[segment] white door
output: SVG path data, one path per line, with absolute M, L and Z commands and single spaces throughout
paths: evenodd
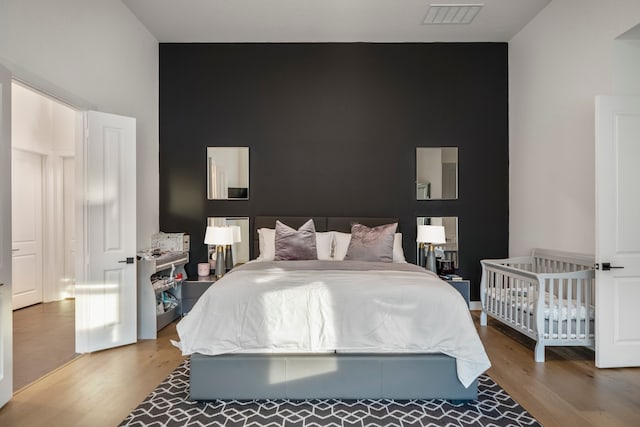
M 43 298 L 43 165 L 43 159 L 40 154 L 12 149 L 12 244 L 13 310 L 42 302 Z
M 596 97 L 596 261 L 600 267 L 596 272 L 596 367 L 609 367 L 640 366 L 640 311 L 637 306 L 640 301 L 640 193 L 640 97 Z M 612 267 L 607 269 L 606 263 Z
M 76 150 L 76 191 L 81 205 L 76 219 L 78 234 L 83 233 L 82 238 L 78 235 L 80 262 L 76 271 L 76 351 L 80 353 L 95 351 L 136 342 L 137 337 L 136 292 L 136 122 L 131 118 L 90 111 L 85 114 L 85 137 Z
M 13 331 L 12 318 L 12 303 L 11 228 L 11 80 L 9 72 L 0 65 L 0 407 L 10 400 L 13 390 L 13 363 L 12 355 L 13 351 L 12 344 Z

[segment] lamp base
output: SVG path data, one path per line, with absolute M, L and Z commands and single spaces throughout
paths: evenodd
M 217 253 L 216 258 L 216 265 L 215 272 L 216 278 L 220 278 L 224 275 L 225 271 L 224 251 L 222 245 L 217 245 L 216 252 Z
M 225 254 L 225 267 L 226 271 L 228 271 L 232 269 L 234 265 L 233 260 L 232 249 L 232 245 L 226 245 Z
M 433 245 L 430 244 L 427 251 L 426 262 L 426 268 L 431 271 L 437 274 L 436 262 L 436 258 L 434 249 Z

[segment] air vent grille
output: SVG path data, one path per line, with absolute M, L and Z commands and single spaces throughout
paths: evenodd
M 467 24 L 471 23 L 484 4 L 430 4 L 423 24 Z

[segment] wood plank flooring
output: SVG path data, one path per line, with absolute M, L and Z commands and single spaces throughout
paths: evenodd
M 535 363 L 533 359 L 533 342 L 492 321 L 487 328 L 477 327 L 493 365 L 487 373 L 545 426 L 640 426 L 640 369 L 595 369 L 592 351 L 580 348 L 565 348 L 547 349 L 547 363 Z M 171 324 L 160 332 L 158 340 L 141 341 L 137 344 L 82 356 L 32 385 L 15 394 L 13 400 L 0 410 L 0 426 L 115 426 L 153 390 L 183 359 L 178 349 L 172 346 L 168 340 L 176 338 L 175 325 Z M 477 324 L 478 312 L 473 312 L 474 318 Z
M 39 304 L 13 311 L 13 340 L 14 370 L 13 386 L 14 392 L 27 385 L 78 356 L 75 352 L 75 301 L 70 299 Z

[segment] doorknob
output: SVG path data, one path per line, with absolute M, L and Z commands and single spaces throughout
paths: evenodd
M 622 269 L 625 267 L 621 266 L 612 266 L 609 262 L 605 262 L 603 263 L 602 264 L 602 270 L 604 271 L 608 271 L 612 269 Z M 600 265 L 596 263 L 594 267 L 595 267 L 596 270 L 600 269 Z
M 117 262 L 120 263 L 133 264 L 134 262 L 134 258 L 132 257 L 127 257 L 126 260 L 121 260 Z

